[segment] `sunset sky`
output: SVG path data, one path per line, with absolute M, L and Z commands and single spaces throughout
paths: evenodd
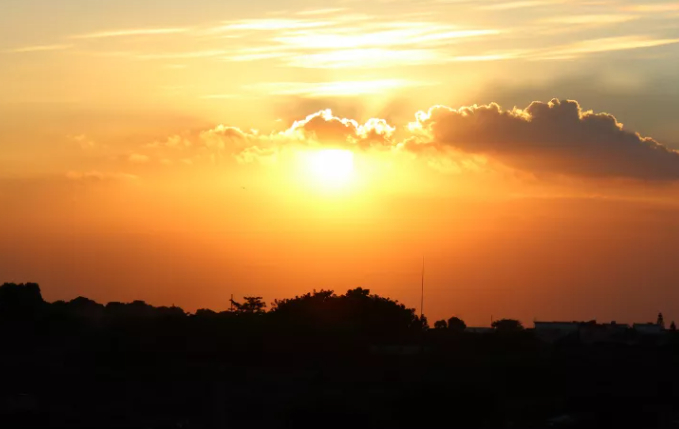
M 0 281 L 39 282 L 48 301 L 86 296 L 101 302 L 141 299 L 156 305 L 176 304 L 189 311 L 228 308 L 230 296 L 263 296 L 267 302 L 317 289 L 345 290 L 359 286 L 419 308 L 421 263 L 425 257 L 425 312 L 430 321 L 457 315 L 472 325 L 489 325 L 491 317 L 558 320 L 652 321 L 660 310 L 667 320 L 679 319 L 679 5 L 669 1 L 479 0 L 254 1 L 194 0 L 2 0 L 0 12 Z

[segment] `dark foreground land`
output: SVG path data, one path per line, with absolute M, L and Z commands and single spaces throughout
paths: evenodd
M 451 326 L 425 330 L 426 323 L 401 305 L 358 288 L 340 297 L 325 291 L 275 303 L 267 313 L 256 299 L 235 306 L 235 311 L 220 313 L 201 311 L 191 316 L 176 308 L 156 308 L 142 303 L 101 305 L 82 298 L 68 302 L 44 303 L 36 284 L 0 286 L 0 427 L 7 428 L 494 428 L 596 427 L 627 428 L 679 427 L 679 344 L 671 333 L 666 341 L 584 344 L 574 337 L 549 345 L 536 340 L 530 331 L 500 326 L 492 334 L 470 334 Z

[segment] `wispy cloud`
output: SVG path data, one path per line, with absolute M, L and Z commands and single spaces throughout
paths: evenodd
M 344 8 L 325 8 L 327 9 L 322 9 L 306 10 L 297 12 L 296 14 L 300 16 L 311 16 L 326 15 L 333 14 L 345 11 L 347 10 Z
M 166 35 L 184 33 L 190 30 L 189 28 L 146 28 L 144 29 L 128 29 L 105 31 L 69 36 L 73 39 L 90 39 L 109 38 L 120 37 L 143 36 Z
M 16 48 L 3 51 L 5 53 L 28 53 L 37 52 L 52 51 L 63 50 L 68 49 L 73 47 L 73 45 L 65 44 L 56 44 L 52 45 L 43 45 L 29 46 Z
M 580 25 L 600 25 L 624 23 L 639 19 L 639 16 L 627 14 L 586 14 L 582 15 L 569 15 L 552 17 L 539 21 L 540 23 L 551 24 Z
M 71 135 L 67 137 L 74 142 L 78 146 L 83 150 L 89 150 L 94 148 L 98 145 L 95 142 L 83 134 L 77 135 Z
M 624 36 L 620 37 L 615 37 L 587 40 L 557 47 L 540 52 L 535 53 L 534 58 L 539 59 L 571 59 L 583 55 L 596 53 L 654 47 L 672 44 L 679 43 L 679 38 L 671 39 L 656 39 L 646 36 Z
M 484 10 L 494 10 L 498 11 L 516 9 L 539 7 L 547 6 L 564 2 L 564 0 L 520 0 L 516 1 L 506 1 L 494 2 L 490 4 L 479 6 L 479 9 Z
M 451 57 L 451 61 L 462 62 L 481 62 L 496 61 L 516 59 L 521 58 L 526 56 L 527 51 L 508 51 L 506 52 L 500 52 L 479 54 L 475 55 L 459 56 L 455 56 Z
M 305 49 L 341 49 L 352 48 L 432 44 L 445 41 L 498 34 L 500 30 L 490 29 L 457 29 L 451 26 L 445 26 L 428 23 L 422 23 L 421 25 L 387 29 L 382 31 L 370 31 L 370 29 L 357 29 L 353 32 L 343 29 L 324 31 L 309 31 L 276 37 L 273 40 L 289 46 Z
M 96 32 L 69 37 L 75 39 L 120 38 L 138 36 L 180 35 L 192 43 L 175 46 L 166 45 L 154 47 L 157 51 L 144 52 L 102 51 L 98 55 L 118 55 L 141 60 L 168 60 L 167 68 L 184 68 L 191 59 L 211 59 L 219 61 L 245 62 L 264 61 L 288 67 L 314 69 L 361 69 L 432 65 L 453 62 L 474 62 L 519 59 L 567 59 L 602 52 L 654 47 L 678 42 L 671 36 L 628 36 L 600 38 L 600 33 L 590 39 L 564 45 L 564 38 L 557 37 L 560 32 L 583 31 L 578 39 L 586 39 L 585 30 L 643 19 L 646 11 L 679 9 L 679 3 L 667 3 L 625 7 L 595 4 L 588 0 L 586 8 L 574 8 L 571 14 L 552 13 L 511 28 L 501 25 L 474 25 L 469 20 L 465 26 L 454 25 L 455 21 L 439 19 L 437 14 L 427 12 L 427 18 L 415 18 L 420 15 L 353 14 L 342 8 L 323 8 L 289 12 L 285 16 L 224 21 L 217 25 L 158 28 L 136 28 Z M 472 9 L 511 11 L 515 9 L 563 4 L 566 0 L 463 0 L 445 2 Z M 27 52 L 66 49 L 72 45 L 45 45 L 13 49 L 5 52 Z M 498 42 L 505 42 L 511 36 L 516 42 L 511 49 L 505 50 Z M 526 34 L 531 36 L 530 42 L 522 43 Z
M 278 59 L 288 66 L 306 68 L 381 68 L 399 65 L 426 64 L 434 64 L 452 60 L 440 49 L 449 45 L 461 43 L 462 40 L 482 38 L 499 34 L 501 30 L 484 28 L 466 28 L 433 22 L 406 21 L 364 20 L 357 22 L 336 21 L 331 26 L 325 21 L 317 25 L 309 25 L 307 20 L 303 26 L 297 20 L 252 20 L 247 22 L 247 28 L 268 29 L 274 28 L 271 35 L 259 40 L 255 39 L 252 46 L 227 54 L 223 59 L 233 61 L 254 61 L 270 59 Z
M 251 85 L 245 88 L 270 95 L 291 95 L 312 98 L 335 97 L 341 97 L 362 95 L 379 94 L 389 90 L 394 90 L 400 88 L 432 85 L 435 83 L 427 82 L 418 82 L 400 79 L 385 79 L 381 80 L 341 81 L 311 83 L 309 82 L 284 82 L 266 83 Z
M 238 30 L 255 31 L 275 31 L 299 29 L 327 26 L 334 24 L 330 21 L 320 21 L 297 19 L 251 19 L 249 20 L 228 21 L 219 26 L 211 28 L 208 32 L 221 32 Z
M 256 61 L 268 59 L 274 59 L 288 56 L 293 52 L 290 52 L 283 47 L 277 46 L 268 46 L 264 47 L 242 48 L 230 53 L 223 58 L 226 60 L 239 62 L 252 61 Z
M 96 50 L 92 49 L 82 50 L 79 49 L 74 51 L 74 53 L 80 55 L 84 55 L 98 57 L 107 57 L 112 58 L 116 57 L 123 58 L 128 58 L 133 57 L 138 54 L 133 51 L 114 51 Z
M 201 99 L 210 100 L 234 99 L 237 99 L 244 98 L 240 95 L 236 94 L 207 94 L 209 95 L 204 95 L 200 97 Z
M 623 10 L 627 11 L 643 13 L 672 12 L 675 11 L 679 11 L 679 2 L 671 3 L 646 3 L 644 2 L 640 4 L 635 4 L 622 7 Z
M 112 172 L 89 171 L 85 172 L 77 171 L 68 171 L 65 175 L 66 178 L 72 180 L 94 181 L 115 180 L 134 180 L 138 179 L 138 176 L 126 173 L 120 172 Z
M 149 161 L 149 157 L 145 155 L 141 154 L 133 153 L 128 157 L 128 161 L 131 163 L 140 164 L 145 163 Z
M 300 68 L 325 68 L 329 69 L 350 68 L 385 68 L 397 66 L 407 66 L 442 63 L 451 60 L 441 53 L 431 49 L 386 49 L 373 48 L 369 49 L 354 49 L 338 50 L 304 55 L 300 54 L 291 57 L 286 60 L 287 65 Z
M 228 51 L 222 50 L 207 50 L 205 51 L 196 51 L 178 52 L 174 52 L 151 54 L 140 54 L 135 57 L 138 59 L 146 60 L 169 59 L 188 59 L 201 58 L 216 57 L 224 55 L 228 53 Z

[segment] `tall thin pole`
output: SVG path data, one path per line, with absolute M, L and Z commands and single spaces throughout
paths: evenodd
M 424 293 L 424 258 L 423 256 L 422 263 L 421 283 L 421 320 L 423 317 L 423 313 Z

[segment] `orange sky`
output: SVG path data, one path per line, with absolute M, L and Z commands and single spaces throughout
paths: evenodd
M 191 311 L 203 307 L 226 309 L 230 295 L 263 295 L 267 301 L 323 288 L 343 292 L 358 285 L 418 307 L 421 260 L 426 257 L 426 313 L 431 321 L 456 314 L 472 325 L 488 325 L 491 317 L 516 317 L 528 324 L 535 318 L 649 321 L 661 310 L 669 321 L 679 317 L 674 257 L 679 254 L 679 146 L 677 64 L 679 4 L 673 2 L 581 1 L 473 1 L 263 2 L 233 5 L 214 0 L 157 2 L 122 0 L 112 2 L 25 0 L 0 5 L 0 234 L 0 281 L 39 281 L 47 300 L 70 299 L 82 295 L 101 301 L 142 299 L 157 305 L 173 303 Z

